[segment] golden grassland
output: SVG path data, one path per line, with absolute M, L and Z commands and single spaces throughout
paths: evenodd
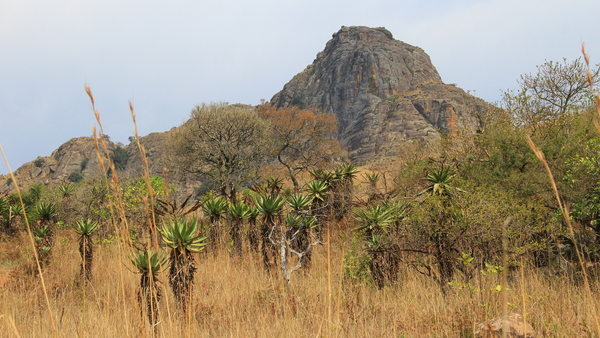
M 524 313 L 539 335 L 545 337 L 593 337 L 595 319 L 590 316 L 598 305 L 597 285 L 592 283 L 593 294 L 584 291 L 583 283 L 574 276 L 545 274 L 542 270 L 524 267 L 511 272 L 505 296 L 497 287 L 501 282 L 499 275 L 481 275 L 468 286 L 454 288 L 446 297 L 432 280 L 404 266 L 397 283 L 382 290 L 343 278 L 343 255 L 348 249 L 348 227 L 333 228 L 330 245 L 317 248 L 311 268 L 296 271 L 289 286 L 284 286 L 278 270 L 271 276 L 264 271 L 258 256 L 248 251 L 242 259 L 232 259 L 225 250 L 217 255 L 201 254 L 197 256 L 198 268 L 193 293 L 191 310 L 186 317 L 175 307 L 165 271 L 161 275 L 163 297 L 160 303 L 160 322 L 154 330 L 147 324 L 146 317 L 140 314 L 136 293 L 139 276 L 124 268 L 124 299 L 120 284 L 119 265 L 130 268 L 129 262 L 119 262 L 118 245 L 106 241 L 96 244 L 96 256 L 92 282 L 85 289 L 79 282 L 79 255 L 76 235 L 68 227 L 59 231 L 52 259 L 44 271 L 50 302 L 47 307 L 39 277 L 24 268 L 33 265 L 25 236 L 2 242 L 0 246 L 0 263 L 4 271 L 12 271 L 1 286 L 0 337 L 320 337 L 472 337 L 475 324 L 502 315 L 504 296 L 510 312 Z M 53 333 L 51 315 L 57 327 Z

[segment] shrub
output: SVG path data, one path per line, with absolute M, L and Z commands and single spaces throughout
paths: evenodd
M 74 171 L 68 177 L 69 181 L 73 183 L 77 183 L 83 180 L 83 176 L 80 172 Z
M 83 172 L 87 167 L 88 161 L 89 163 L 89 157 L 88 159 L 87 157 L 83 159 L 80 164 L 80 170 Z

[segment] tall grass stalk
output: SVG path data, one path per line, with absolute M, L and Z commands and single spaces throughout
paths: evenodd
M 133 103 L 129 100 L 129 107 L 134 127 L 133 130 L 134 135 L 141 157 L 143 164 L 144 174 L 144 178 L 149 196 L 150 202 L 145 204 L 146 210 L 150 212 L 150 218 L 148 221 L 148 225 L 150 229 L 153 243 L 152 243 L 155 250 L 158 250 L 159 246 L 158 241 L 158 236 L 156 228 L 156 216 L 154 210 L 155 201 L 154 192 L 150 180 L 150 176 L 149 165 L 147 159 L 145 147 L 141 143 L 138 131 Z
M 585 49 L 585 47 L 582 43 L 581 49 L 587 68 L 587 75 L 588 83 L 590 87 L 590 89 L 594 96 L 594 101 L 597 113 L 600 118 L 600 92 L 596 93 L 594 93 L 594 84 L 590 61 L 589 55 L 587 53 Z M 595 121 L 595 125 L 599 132 L 600 132 L 600 127 L 598 124 L 596 119 Z
M 99 136 L 95 127 L 92 128 L 95 147 L 97 156 L 103 173 L 107 173 L 105 159 L 108 163 L 109 168 L 111 169 L 112 177 L 111 183 L 107 188 L 113 192 L 113 196 L 119 201 L 120 192 L 118 188 L 118 179 L 115 166 L 111 158 L 107 144 L 101 121 L 100 112 L 96 109 L 94 97 L 90 87 L 84 84 L 84 88 L 90 100 L 92 111 L 98 124 L 100 131 Z M 123 237 L 127 238 L 131 247 L 130 237 L 128 235 L 128 228 L 122 201 L 118 204 L 121 216 L 120 218 L 126 227 L 119 228 L 115 219 L 115 207 L 113 199 L 109 199 L 110 220 L 113 225 L 117 239 L 119 262 L 119 274 L 121 285 L 121 291 L 123 311 L 124 315 L 126 335 L 130 334 L 128 313 L 127 309 L 124 276 L 123 267 L 126 262 L 123 247 Z M 100 142 L 104 151 L 104 157 L 100 147 Z M 126 236 L 122 236 L 124 231 L 127 231 Z

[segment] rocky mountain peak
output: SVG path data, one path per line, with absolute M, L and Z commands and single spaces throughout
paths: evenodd
M 474 131 L 478 123 L 472 112 L 467 113 L 465 103 L 476 99 L 454 86 L 444 84 L 429 57 L 421 48 L 394 39 L 391 33 L 384 28 L 354 27 L 343 27 L 333 35 L 323 51 L 318 53 L 315 61 L 285 85 L 283 90 L 273 96 L 271 103 L 278 107 L 297 106 L 302 108 L 315 107 L 326 113 L 337 114 L 341 142 L 349 148 L 352 157 L 360 161 L 379 156 L 392 155 L 400 140 L 413 139 L 428 140 L 439 139 L 440 133 L 449 130 L 448 120 L 451 125 L 463 126 Z M 468 104 L 482 106 L 483 102 L 479 100 Z

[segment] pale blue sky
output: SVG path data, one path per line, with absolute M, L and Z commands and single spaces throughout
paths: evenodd
M 39 156 L 46 156 L 72 137 L 89 136 L 95 121 L 82 85 L 91 85 L 104 123 L 105 131 L 115 141 L 126 143 L 133 130 L 127 102 L 133 100 L 138 118 L 140 134 L 165 131 L 182 123 L 196 104 L 214 101 L 256 104 L 262 99 L 269 100 L 285 83 L 311 63 L 334 33 L 342 26 L 360 25 L 387 28 L 397 39 L 422 48 L 428 53 L 445 83 L 453 83 L 490 102 L 499 101 L 502 90 L 515 88 L 519 74 L 535 72 L 535 66 L 547 60 L 573 59 L 580 56 L 580 46 L 584 41 L 594 63 L 600 62 L 600 0 L 461 0 L 412 1 L 252 0 L 191 1 L 117 0 L 1 0 L 0 5 L 0 143 L 7 155 L 13 170 Z M 2 162 L 0 174 L 8 172 Z

